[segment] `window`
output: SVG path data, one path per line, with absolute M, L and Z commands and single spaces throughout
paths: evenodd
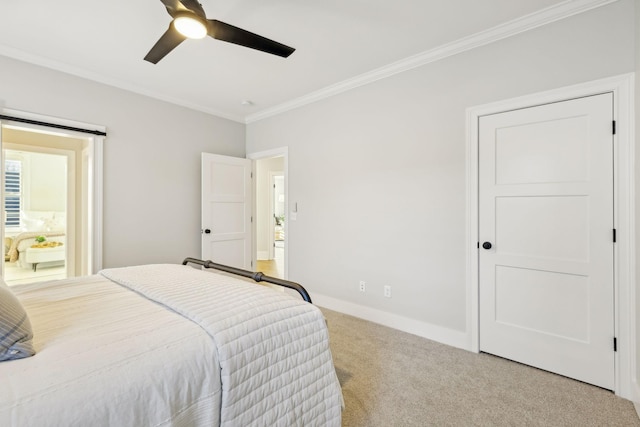
M 20 215 L 22 194 L 21 193 L 21 178 L 22 162 L 19 160 L 5 159 L 5 171 L 4 175 L 5 181 L 5 200 L 4 204 L 5 216 L 5 227 L 20 227 Z

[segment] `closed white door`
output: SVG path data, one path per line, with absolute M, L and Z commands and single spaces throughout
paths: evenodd
M 609 389 L 614 389 L 613 186 L 613 95 L 609 93 L 480 117 L 479 126 L 479 242 L 480 350 Z
M 251 246 L 252 248 L 251 229 L 252 190 L 251 179 L 251 161 L 247 159 L 202 153 L 202 259 L 243 269 L 251 269 L 252 265 Z

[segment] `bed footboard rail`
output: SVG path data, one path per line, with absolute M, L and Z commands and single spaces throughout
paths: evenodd
M 206 261 L 194 258 L 188 257 L 181 264 L 186 265 L 190 263 L 200 265 L 206 268 L 210 268 L 245 277 L 252 279 L 257 282 L 266 282 L 288 288 L 297 291 L 306 302 L 312 303 L 310 296 L 304 287 L 298 283 L 265 275 L 261 272 L 254 272 L 212 262 L 210 259 Z

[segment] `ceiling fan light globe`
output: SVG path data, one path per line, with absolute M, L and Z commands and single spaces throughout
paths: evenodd
M 191 16 L 179 16 L 174 19 L 173 23 L 177 31 L 183 35 L 188 38 L 195 39 L 200 39 L 204 38 L 207 34 L 207 29 L 204 23 L 197 19 Z

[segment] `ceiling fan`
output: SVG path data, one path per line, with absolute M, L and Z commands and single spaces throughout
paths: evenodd
M 155 64 L 187 38 L 203 38 L 208 35 L 212 38 L 240 45 L 286 58 L 293 53 L 295 49 L 280 43 L 231 25 L 217 20 L 208 19 L 200 3 L 196 0 L 161 0 L 169 14 L 173 18 L 167 30 L 150 50 L 144 59 Z

